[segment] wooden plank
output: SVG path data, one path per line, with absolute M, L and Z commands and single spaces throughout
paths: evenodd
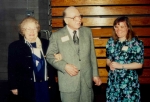
M 94 46 L 97 47 L 106 47 L 106 46 L 108 39 L 94 39 Z
M 92 26 L 90 27 L 95 26 L 101 27 L 100 26 L 102 27 L 103 26 L 113 26 L 113 21 L 117 18 L 106 18 L 92 17 L 86 17 L 82 19 L 83 23 L 83 26 Z M 150 21 L 149 17 L 132 17 L 128 18 L 130 19 L 132 26 L 150 26 Z M 63 23 L 63 19 L 61 18 L 53 18 L 52 21 L 52 25 L 53 29 L 55 27 L 63 27 L 64 26 Z
M 139 76 L 141 77 L 150 77 L 150 69 L 143 69 L 142 75 Z
M 51 4 L 51 6 L 70 6 L 75 5 L 73 6 L 84 5 L 134 5 L 141 4 L 139 5 L 146 4 L 150 4 L 150 1 L 148 0 L 50 0 Z
M 86 17 L 88 18 L 83 18 L 82 22 L 83 20 L 83 26 L 113 26 L 113 23 L 116 18 L 106 18 L 92 17 Z M 130 19 L 132 26 L 149 26 L 150 25 L 150 21 L 149 17 L 131 17 L 128 19 Z
M 91 28 L 92 32 L 94 38 L 105 37 L 111 37 L 112 35 L 112 27 L 110 28 Z M 150 36 L 150 33 L 146 33 L 149 32 L 150 32 L 150 27 L 143 27 L 145 28 L 140 27 L 134 28 L 133 26 L 133 29 L 135 32 L 137 36 L 141 37 Z M 51 31 L 53 32 L 57 31 L 55 30 L 57 29 L 53 30 Z
M 103 76 L 107 77 L 108 76 L 108 72 L 107 72 L 106 68 L 102 68 L 104 69 L 98 69 L 99 73 L 99 75 L 105 77 Z
M 59 18 L 52 18 L 52 20 L 51 24 L 52 28 L 57 27 L 63 27 L 64 26 L 63 23 L 63 19 Z
M 149 41 L 150 38 L 139 38 L 143 41 L 145 47 L 146 46 L 150 46 L 150 39 Z
M 145 67 L 150 68 L 150 59 L 144 59 L 144 63 L 143 67 Z
M 94 29 L 95 28 L 91 29 L 92 31 L 93 36 L 94 38 L 99 37 L 108 37 L 112 36 L 112 28 L 96 28 Z
M 107 83 L 107 79 L 109 78 L 101 76 L 100 75 L 100 80 L 101 78 L 102 83 Z
M 150 48 L 144 48 L 144 56 L 149 57 L 150 57 Z
M 150 27 L 146 27 L 142 28 L 143 27 L 139 28 L 141 27 L 135 28 L 133 26 L 133 31 L 135 32 L 137 36 L 141 37 L 146 36 L 150 36 L 150 34 L 147 32 L 150 32 Z
M 93 36 L 94 38 L 99 37 L 111 37 L 112 35 L 112 28 L 92 28 L 91 31 L 92 29 Z M 142 28 L 143 27 L 139 27 L 137 28 L 133 28 L 133 29 L 135 32 L 137 36 L 142 37 L 146 36 L 150 36 L 150 33 L 146 33 L 149 32 L 150 32 L 150 27 L 146 27 Z
M 102 59 L 97 59 L 98 67 L 102 67 L 102 68 L 106 67 L 106 58 L 100 58 Z M 146 67 L 150 69 L 150 59 L 144 59 L 144 60 L 143 68 L 147 68 Z
M 104 49 L 95 49 L 96 55 L 98 57 L 106 57 L 106 49 L 102 48 Z
M 135 30 L 136 35 L 140 37 L 140 36 L 144 37 L 142 36 L 150 36 L 150 33 L 147 32 L 150 32 L 150 27 L 142 28 L 143 27 L 139 28 L 133 28 L 134 32 Z
M 98 68 L 99 67 L 106 67 L 106 59 L 97 59 Z
M 81 14 L 81 15 L 85 16 L 90 15 L 101 15 L 99 16 L 106 15 L 120 15 L 118 16 L 125 15 L 143 15 L 148 14 L 149 16 L 150 12 L 150 6 L 87 6 L 83 7 L 77 7 L 77 8 Z M 57 8 L 52 8 L 51 10 L 52 16 L 62 16 L 63 14 L 63 12 L 66 7 L 59 7 L 61 8 L 55 7 Z M 96 12 L 99 11 L 101 12 Z

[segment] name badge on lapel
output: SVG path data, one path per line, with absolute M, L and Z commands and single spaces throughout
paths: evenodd
M 123 46 L 122 49 L 122 51 L 127 51 L 128 50 L 128 46 Z
M 64 42 L 68 41 L 69 40 L 69 36 L 67 35 L 68 36 L 61 37 L 61 41 Z

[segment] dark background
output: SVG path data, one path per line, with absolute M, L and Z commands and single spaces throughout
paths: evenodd
M 18 25 L 22 19 L 26 17 L 27 15 L 27 11 L 33 11 L 32 17 L 33 16 L 39 20 L 41 26 L 41 30 L 49 30 L 49 17 L 48 12 L 49 8 L 50 0 L 0 0 L 0 80 L 7 80 L 7 59 L 8 45 L 13 41 L 19 39 L 18 29 Z

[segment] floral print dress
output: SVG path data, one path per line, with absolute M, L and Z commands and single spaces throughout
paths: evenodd
M 108 85 L 106 91 L 106 102 L 140 102 L 140 92 L 139 88 L 138 75 L 136 71 L 136 70 L 127 69 L 123 68 L 124 69 L 117 69 L 113 71 L 111 70 L 109 70 L 109 72 L 107 84 Z M 121 41 L 113 42 L 115 41 L 111 38 L 110 38 L 107 43 L 106 47 L 107 59 L 109 59 L 112 61 L 113 61 L 117 62 L 121 64 L 128 64 L 134 62 L 141 63 L 141 65 L 144 61 L 144 49 L 143 42 L 137 39 L 138 38 L 134 38 L 130 41 L 129 41 L 119 42 Z

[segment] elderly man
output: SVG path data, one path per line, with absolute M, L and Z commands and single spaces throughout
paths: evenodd
M 71 7 L 66 8 L 63 13 L 64 19 L 66 26 L 52 34 L 51 38 L 50 39 L 50 44 L 47 53 L 47 61 L 58 70 L 58 76 L 59 88 L 62 102 L 93 102 L 92 78 L 95 83 L 95 85 L 99 85 L 102 83 L 99 77 L 97 64 L 94 47 L 93 43 L 93 39 L 91 30 L 89 28 L 81 26 L 81 16 L 79 12 L 75 7 L 71 6 Z M 62 59 L 56 61 L 54 55 L 57 53 L 61 54 Z

